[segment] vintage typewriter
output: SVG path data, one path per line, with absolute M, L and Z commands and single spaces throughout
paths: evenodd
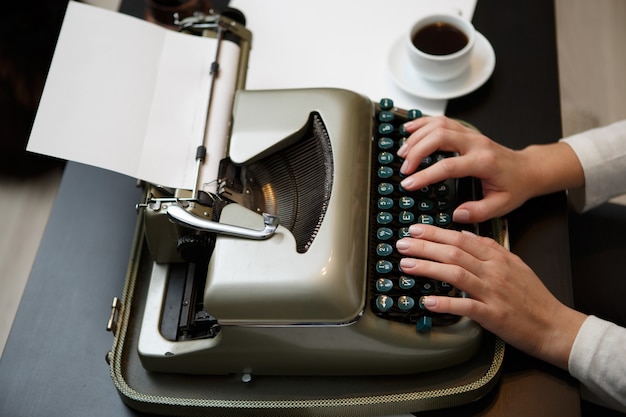
M 223 109 L 224 103 L 210 100 L 209 123 L 229 126 L 227 137 L 205 136 L 205 143 L 198 147 L 195 189 L 169 189 L 147 183 L 145 200 L 138 205 L 151 260 L 147 296 L 141 318 L 138 351 L 143 367 L 150 371 L 190 374 L 293 375 L 383 375 L 408 374 L 454 366 L 471 358 L 481 346 L 482 329 L 468 318 L 428 313 L 420 304 L 422 295 L 435 293 L 461 298 L 467 295 L 446 284 L 400 272 L 394 242 L 406 234 L 410 223 L 424 222 L 455 229 L 462 227 L 451 221 L 451 213 L 460 202 L 478 197 L 481 189 L 473 179 L 451 179 L 410 194 L 400 187 L 399 161 L 396 152 L 406 135 L 401 125 L 410 118 L 422 117 L 420 111 L 397 109 L 389 98 L 375 102 L 354 92 L 337 89 L 316 89 L 248 91 L 244 89 L 250 34 L 227 15 L 215 20 L 196 16 L 179 22 L 184 31 L 218 37 L 241 46 L 238 77 L 228 118 L 212 119 L 211 112 Z M 501 238 L 501 223 L 471 225 L 473 232 Z M 454 155 L 439 152 L 424 160 L 423 166 Z M 212 147 L 216 140 L 224 151 L 216 157 Z

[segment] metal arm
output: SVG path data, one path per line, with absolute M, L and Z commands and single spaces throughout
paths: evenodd
M 171 205 L 167 210 L 167 214 L 171 220 L 186 227 L 196 230 L 209 232 L 250 239 L 255 240 L 265 240 L 272 236 L 275 232 L 279 224 L 279 217 L 264 213 L 263 214 L 265 228 L 262 230 L 258 230 L 211 221 L 199 217 L 187 211 L 179 205 Z

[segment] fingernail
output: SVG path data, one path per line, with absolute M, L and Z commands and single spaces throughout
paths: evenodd
M 414 268 L 416 265 L 416 260 L 412 258 L 402 258 L 400 261 L 400 267 L 403 268 Z
M 402 250 L 408 249 L 410 247 L 410 243 L 405 239 L 401 239 L 397 241 L 396 246 L 397 249 Z
M 409 227 L 409 231 L 411 235 L 412 236 L 417 237 L 421 235 L 424 231 L 424 229 L 422 225 L 418 224 L 414 224 Z
M 414 182 L 413 178 L 409 177 L 408 177 L 403 180 L 402 179 L 401 183 L 400 183 L 402 187 L 406 189 L 410 187 L 413 183 Z
M 461 230 L 462 233 L 467 235 L 470 236 L 474 237 L 478 237 L 478 235 L 470 231 L 465 230 Z
M 426 307 L 432 307 L 436 306 L 437 302 L 436 298 L 427 296 L 426 295 L 423 299 L 423 305 Z
M 400 172 L 404 174 L 406 174 L 407 167 L 408 165 L 408 161 L 404 160 L 400 168 Z M 403 155 L 400 155 L 400 151 L 398 151 L 398 155 L 401 156 Z M 402 146 L 407 146 L 405 145 L 404 145 Z
M 408 147 L 408 146 L 405 142 L 399 149 L 397 153 L 399 157 L 400 155 L 402 158 L 405 154 Z
M 468 210 L 464 209 L 458 209 L 453 212 L 453 221 L 460 223 L 469 223 L 470 221 L 470 214 Z
M 411 120 L 405 123 L 404 124 L 405 129 L 411 129 L 413 126 L 415 122 L 414 120 Z

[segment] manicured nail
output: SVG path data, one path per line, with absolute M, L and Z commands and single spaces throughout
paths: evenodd
M 415 123 L 415 121 L 413 120 L 411 120 L 405 123 L 404 124 L 405 129 L 409 129 L 410 130 L 413 126 Z
M 401 239 L 397 241 L 396 246 L 397 249 L 402 250 L 408 249 L 410 246 L 410 244 L 408 240 L 406 239 Z
M 402 179 L 401 183 L 400 183 L 402 187 L 406 189 L 410 187 L 413 183 L 414 182 L 413 178 L 409 177 L 408 177 L 403 180 Z
M 423 299 L 423 305 L 428 308 L 428 307 L 432 307 L 436 306 L 437 302 L 437 299 L 433 297 L 425 296 Z
M 402 258 L 400 261 L 400 267 L 403 268 L 414 268 L 416 265 L 416 260 L 412 258 Z
M 404 174 L 406 174 L 407 167 L 408 165 L 408 161 L 404 160 L 400 168 L 400 172 Z M 398 151 L 398 155 L 401 156 L 400 151 Z
M 404 142 L 397 152 L 398 156 L 403 157 L 404 157 L 406 153 L 408 148 L 408 144 Z
M 412 236 L 417 237 L 421 235 L 424 231 L 424 227 L 422 225 L 418 224 L 414 224 L 409 227 L 409 231 L 411 235 Z
M 464 234 L 477 238 L 478 236 L 478 235 L 470 231 L 464 230 L 460 231 Z
M 464 209 L 459 209 L 454 211 L 453 216 L 453 221 L 460 223 L 469 223 L 470 221 L 470 214 L 468 210 Z

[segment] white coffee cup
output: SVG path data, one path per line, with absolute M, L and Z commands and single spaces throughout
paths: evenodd
M 468 67 L 476 39 L 476 32 L 471 22 L 455 14 L 440 13 L 425 16 L 416 21 L 405 36 L 406 49 L 414 69 L 425 79 L 438 82 L 447 81 L 455 78 L 462 74 Z

